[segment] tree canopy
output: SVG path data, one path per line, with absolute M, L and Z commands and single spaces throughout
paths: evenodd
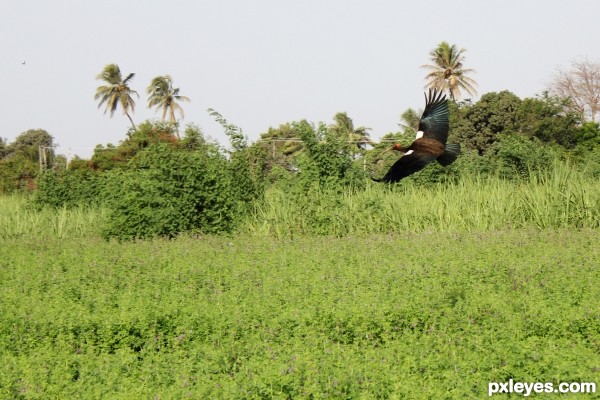
M 133 128 L 135 129 L 135 125 L 129 111 L 134 112 L 135 108 L 135 102 L 133 99 L 132 94 L 138 95 L 136 91 L 132 90 L 129 86 L 129 81 L 131 81 L 136 74 L 132 73 L 129 74 L 123 79 L 119 66 L 116 64 L 110 64 L 105 66 L 102 72 L 96 78 L 107 83 L 98 87 L 95 95 L 95 99 L 100 100 L 98 107 L 106 106 L 105 113 L 109 111 L 111 118 L 120 104 L 124 114 L 128 117 Z
M 442 41 L 439 45 L 430 52 L 430 56 L 431 64 L 425 64 L 420 67 L 430 71 L 426 76 L 427 83 L 426 88 L 434 88 L 448 91 L 450 99 L 455 100 L 460 99 L 463 91 L 472 96 L 476 96 L 476 88 L 477 84 L 474 79 L 467 76 L 476 70 L 464 67 L 465 53 L 467 49 L 459 48 L 455 45 L 450 45 L 447 41 Z

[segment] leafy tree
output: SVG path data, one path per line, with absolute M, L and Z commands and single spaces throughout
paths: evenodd
M 255 151 L 260 151 L 264 156 L 266 172 L 266 177 L 272 182 L 292 177 L 298 172 L 298 157 L 302 154 L 304 147 L 304 143 L 297 137 L 297 133 L 293 128 L 291 123 L 285 123 L 276 128 L 270 127 L 267 132 L 261 134 L 260 139 L 249 147 L 255 147 L 261 149 Z
M 483 95 L 479 101 L 475 103 L 451 108 L 451 139 L 456 140 L 466 148 L 475 150 L 482 156 L 490 147 L 494 143 L 498 140 L 501 133 L 515 133 L 519 131 L 518 112 L 522 103 L 519 97 L 508 91 L 497 92 L 493 92 Z
M 172 79 L 169 75 L 157 76 L 152 80 L 150 85 L 147 89 L 147 93 L 149 94 L 148 103 L 148 108 L 156 107 L 157 111 L 162 109 L 162 120 L 164 121 L 168 113 L 169 118 L 169 123 L 174 126 L 176 125 L 176 121 L 175 112 L 178 112 L 183 119 L 184 114 L 183 110 L 179 103 L 183 101 L 189 102 L 191 100 L 187 97 L 179 94 L 179 88 L 173 88 Z M 176 130 L 178 138 L 178 131 Z
M 341 183 L 348 183 L 348 178 L 352 175 L 351 170 L 353 163 L 353 150 L 350 149 L 351 145 L 345 137 L 341 137 L 327 128 L 325 124 L 319 123 L 316 128 L 305 120 L 293 123 L 292 126 L 298 136 L 304 143 L 306 151 L 300 159 L 299 168 L 304 183 L 317 182 L 322 185 Z
M 21 153 L 17 153 L 0 160 L 0 193 L 8 193 L 25 190 L 31 190 L 35 189 L 35 178 L 39 172 L 38 164 L 31 161 Z
M 551 167 L 552 163 L 558 155 L 554 149 L 549 146 L 543 144 L 535 137 L 530 138 L 520 135 L 501 135 L 498 141 L 494 143 L 490 152 L 494 154 L 493 158 L 496 162 L 496 170 L 493 172 L 503 177 L 509 179 L 527 178 L 531 173 L 546 170 Z
M 300 152 L 301 152 L 304 146 L 301 140 L 295 135 L 297 134 L 290 123 L 285 123 L 276 128 L 270 127 L 266 133 L 262 133 L 260 141 L 271 148 L 274 159 L 276 153 L 280 154 L 291 159 Z
M 6 150 L 6 139 L 0 137 L 0 159 L 1 159 L 5 156 Z
M 432 63 L 423 65 L 421 67 L 430 71 L 426 76 L 428 82 L 425 87 L 434 88 L 441 90 L 447 90 L 451 99 L 455 100 L 461 97 L 461 91 L 464 91 L 472 96 L 476 95 L 476 91 L 474 87 L 477 85 L 475 81 L 467 75 L 476 71 L 466 68 L 463 65 L 465 58 L 463 53 L 467 50 L 463 48 L 458 49 L 455 45 L 450 45 L 445 40 L 430 52 L 430 59 Z
M 568 100 L 552 96 L 546 92 L 542 95 L 535 98 L 527 98 L 523 100 L 517 116 L 520 126 L 520 132 L 526 136 L 535 137 L 543 142 L 550 143 L 555 143 L 567 148 L 572 148 L 576 146 L 578 138 L 577 134 L 580 123 L 580 117 L 576 112 L 570 111 L 565 111 Z
M 181 149 L 189 151 L 199 150 L 205 148 L 208 144 L 200 127 L 193 124 L 188 124 L 185 129 L 183 138 L 180 140 L 179 144 Z
M 12 143 L 5 145 L 3 140 L 0 148 L 2 155 L 0 159 L 0 193 L 5 193 L 12 192 L 16 190 L 33 190 L 35 187 L 35 179 L 38 175 L 40 169 L 39 164 L 40 146 L 44 148 L 46 167 L 52 168 L 54 164 L 54 152 L 47 150 L 53 146 L 53 138 L 48 132 L 42 129 L 31 129 L 18 135 Z
M 105 171 L 115 168 L 124 168 L 129 160 L 130 160 L 140 151 L 151 145 L 162 143 L 175 147 L 179 146 L 178 140 L 173 132 L 174 127 L 168 123 L 159 121 L 145 121 L 134 129 L 130 128 L 127 134 L 127 138 L 117 146 L 110 144 L 106 146 L 101 145 L 97 146 L 92 157 L 90 165 L 92 169 L 96 170 Z
M 576 138 L 577 146 L 579 151 L 592 151 L 596 149 L 600 149 L 600 123 L 596 122 L 586 122 L 580 126 L 577 130 L 576 134 Z
M 17 136 L 14 141 L 5 148 L 6 156 L 19 153 L 24 155 L 29 160 L 37 164 L 39 159 L 39 148 L 40 146 L 48 148 L 53 146 L 53 138 L 45 129 L 30 129 Z
M 371 143 L 368 131 L 371 129 L 363 126 L 356 128 L 354 126 L 353 120 L 344 112 L 340 112 L 335 114 L 333 118 L 335 123 L 329 126 L 329 130 L 335 135 L 336 135 L 352 144 L 351 148 L 356 148 L 363 151 L 366 145 Z
M 130 121 L 133 129 L 135 129 L 135 125 L 128 111 L 134 112 L 135 106 L 135 102 L 132 97 L 132 93 L 136 95 L 138 93 L 129 87 L 129 81 L 134 78 L 135 73 L 130 73 L 123 79 L 119 68 L 117 64 L 108 64 L 96 78 L 103 81 L 107 84 L 100 86 L 96 89 L 95 100 L 100 100 L 98 107 L 99 109 L 102 105 L 106 105 L 105 113 L 109 110 L 111 118 L 119 105 L 120 105 L 124 113 Z

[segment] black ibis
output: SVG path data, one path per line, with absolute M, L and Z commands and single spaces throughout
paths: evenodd
M 426 105 L 419 123 L 416 138 L 410 145 L 405 147 L 397 143 L 392 146 L 391 150 L 404 152 L 403 156 L 395 162 L 387 173 L 380 179 L 372 179 L 378 182 L 396 182 L 422 169 L 434 160 L 444 166 L 448 166 L 454 162 L 460 153 L 460 145 L 455 143 L 447 143 L 449 128 L 449 114 L 446 96 L 439 91 L 429 89 L 429 95 L 425 94 Z

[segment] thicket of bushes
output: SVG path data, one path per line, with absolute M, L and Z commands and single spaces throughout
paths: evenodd
M 27 131 L 12 144 L 0 146 L 0 190 L 4 192 L 37 186 L 35 201 L 39 206 L 70 207 L 81 205 L 100 205 L 108 207 L 110 216 L 104 231 L 105 237 L 138 238 L 158 236 L 173 236 L 185 231 L 208 233 L 230 232 L 263 202 L 265 190 L 277 190 L 308 212 L 319 203 L 316 193 L 330 192 L 331 197 L 341 199 L 341 194 L 369 187 L 370 176 L 381 176 L 398 157 L 398 153 L 386 151 L 392 140 L 407 143 L 414 139 L 414 132 L 409 126 L 401 133 L 389 133 L 381 143 L 367 149 L 366 127 L 356 128 L 345 113 L 336 114 L 334 125 L 296 121 L 272 128 L 253 144 L 249 144 L 239 128 L 214 111 L 209 110 L 230 138 L 230 150 L 208 141 L 198 127 L 189 124 L 179 139 L 172 125 L 148 121 L 129 131 L 125 140 L 118 145 L 98 146 L 90 160 L 74 159 L 67 169 L 53 158 L 43 174 L 37 175 L 36 160 L 38 145 L 52 145 L 52 137 L 39 131 Z M 600 177 L 600 132 L 598 123 L 580 121 L 578 116 L 568 112 L 559 100 L 547 96 L 521 100 L 509 91 L 485 94 L 478 102 L 451 103 L 451 131 L 449 141 L 461 143 L 463 151 L 457 162 L 446 168 L 434 164 L 403 181 L 400 185 L 427 185 L 455 183 L 468 176 L 493 176 L 508 180 L 528 179 L 532 173 L 551 169 L 557 160 L 569 160 L 570 168 L 580 169 L 589 177 Z M 17 175 L 13 170 L 19 163 L 28 165 Z

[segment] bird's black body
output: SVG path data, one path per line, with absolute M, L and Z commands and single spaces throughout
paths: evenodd
M 447 144 L 449 128 L 449 115 L 446 97 L 436 90 L 429 89 L 429 96 L 425 95 L 426 106 L 419 123 L 417 137 L 415 141 L 408 147 L 404 147 L 397 143 L 391 148 L 406 153 L 399 160 L 395 162 L 383 178 L 374 180 L 380 182 L 396 182 L 422 169 L 432 161 L 437 160 L 441 165 L 446 166 L 454 162 L 460 153 L 460 144 Z

